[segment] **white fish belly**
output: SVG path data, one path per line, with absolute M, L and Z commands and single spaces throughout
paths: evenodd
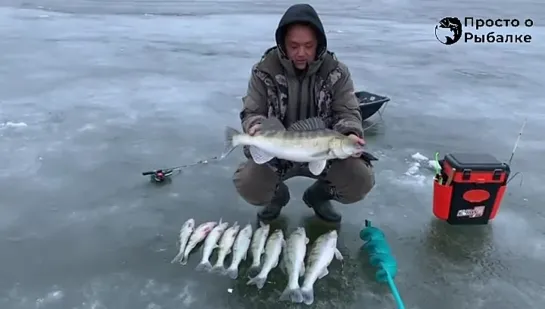
M 326 156 L 316 157 L 312 157 L 321 151 L 317 149 L 312 147 L 307 147 L 304 143 L 300 144 L 292 143 L 283 143 L 276 140 L 256 140 L 252 145 L 259 148 L 268 153 L 278 158 L 296 162 L 308 162 L 326 158 Z

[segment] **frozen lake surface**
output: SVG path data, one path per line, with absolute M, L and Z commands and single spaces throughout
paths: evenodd
M 155 187 L 139 174 L 145 170 L 191 162 L 220 154 L 225 125 L 239 126 L 238 114 L 252 64 L 274 43 L 274 28 L 289 2 L 205 1 L 5 0 L 0 5 L 0 265 L 0 309 L 52 308 L 56 309 L 278 308 L 277 300 L 286 280 L 276 269 L 263 292 L 246 286 L 244 277 L 236 281 L 194 271 L 200 252 L 184 268 L 168 263 L 176 253 L 176 236 L 183 221 L 193 216 L 198 223 L 209 220 L 254 221 L 256 209 L 237 197 L 230 178 L 242 156 L 239 152 L 222 163 L 188 169 L 167 186 Z M 328 31 L 330 48 L 350 67 L 357 88 L 392 97 L 383 122 L 368 132 L 369 150 L 381 158 L 376 165 L 377 186 L 363 203 L 341 207 L 344 219 L 340 232 L 340 248 L 347 259 L 343 270 L 334 262 L 327 277 L 317 283 L 315 308 L 394 308 L 386 287 L 375 283 L 373 270 L 368 265 L 358 235 L 365 218 L 384 229 L 399 262 L 398 286 L 409 309 L 545 308 L 545 221 L 543 192 L 545 111 L 545 27 L 545 8 L 539 1 L 460 1 L 450 7 L 433 0 L 373 0 L 364 6 L 361 1 L 341 1 L 330 9 L 332 2 L 313 1 Z M 434 220 L 431 210 L 432 172 L 411 155 L 418 152 L 430 158 L 437 151 L 485 151 L 507 161 L 524 118 L 529 119 L 511 169 L 523 172 L 523 184 L 513 180 L 497 218 L 487 227 L 453 227 Z M 433 34 L 433 27 L 443 15 L 533 19 L 537 24 L 527 31 L 534 37 L 531 44 L 475 44 L 439 45 Z M 301 202 L 300 197 L 310 179 L 289 180 L 293 198 L 279 223 L 289 231 L 303 224 L 314 238 L 326 229 Z

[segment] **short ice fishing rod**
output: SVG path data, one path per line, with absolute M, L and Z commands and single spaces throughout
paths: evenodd
M 525 127 L 527 122 L 527 118 L 525 118 L 518 135 L 512 151 L 508 162 L 508 167 L 509 165 L 510 167 L 517 149 Z M 518 175 L 520 174 L 521 176 L 520 186 L 522 186 L 523 180 L 523 174 L 520 172 L 516 172 L 507 180 L 507 184 L 508 183 L 512 180 Z
M 141 174 L 144 176 L 150 176 L 150 180 L 155 183 L 161 183 L 168 179 L 172 176 L 181 173 L 183 169 L 194 166 L 207 164 L 213 161 L 218 161 L 223 158 L 216 156 L 211 158 L 198 161 L 194 163 L 167 168 L 158 169 L 144 172 Z

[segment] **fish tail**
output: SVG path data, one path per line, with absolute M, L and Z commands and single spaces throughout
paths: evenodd
M 238 268 L 233 267 L 229 267 L 224 273 L 224 275 L 226 275 L 230 278 L 234 280 L 238 278 Z
M 189 256 L 187 255 L 189 254 L 184 254 L 179 261 L 180 264 L 182 265 L 186 265 L 188 261 Z
M 224 265 L 218 264 L 220 265 L 215 265 L 209 270 L 211 271 L 209 272 L 222 274 L 226 272 Z
M 279 299 L 281 301 L 286 301 L 291 300 L 292 303 L 302 303 L 303 301 L 303 296 L 300 289 L 298 288 L 292 288 L 288 286 L 282 293 Z
M 314 301 L 314 294 L 313 287 L 308 288 L 304 287 L 300 289 L 300 291 L 302 298 L 303 302 L 307 305 L 311 305 Z
M 252 284 L 256 285 L 258 289 L 262 289 L 264 286 L 266 281 L 266 277 L 262 277 L 258 275 L 253 278 L 250 279 L 247 283 L 247 285 L 252 285 Z
M 227 156 L 228 155 L 238 146 L 234 141 L 235 136 L 241 134 L 239 131 L 231 127 L 226 127 L 225 132 L 224 150 L 221 156 L 222 158 Z
M 179 252 L 172 260 L 171 262 L 172 264 L 176 263 L 180 263 L 183 257 L 183 252 Z
M 210 272 L 210 271 L 212 268 L 212 266 L 210 262 L 208 261 L 202 261 L 197 265 L 196 270 L 197 271 L 203 271 Z

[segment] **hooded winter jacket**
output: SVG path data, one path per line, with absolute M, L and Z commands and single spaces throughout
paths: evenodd
M 309 4 L 298 4 L 290 7 L 281 18 L 276 33 L 276 46 L 267 50 L 260 61 L 254 65 L 246 94 L 243 98 L 243 109 L 240 115 L 244 131 L 248 132 L 249 128 L 268 117 L 275 117 L 281 120 L 286 127 L 299 120 L 314 117 L 321 117 L 329 127 L 343 134 L 354 134 L 363 137 L 362 121 L 358 101 L 354 93 L 354 87 L 349 70 L 344 64 L 337 60 L 334 54 L 327 49 L 327 40 L 321 20 L 315 10 Z M 310 64 L 305 72 L 299 74 L 284 52 L 284 42 L 287 29 L 291 24 L 306 24 L 311 26 L 316 32 L 318 43 L 316 60 Z

